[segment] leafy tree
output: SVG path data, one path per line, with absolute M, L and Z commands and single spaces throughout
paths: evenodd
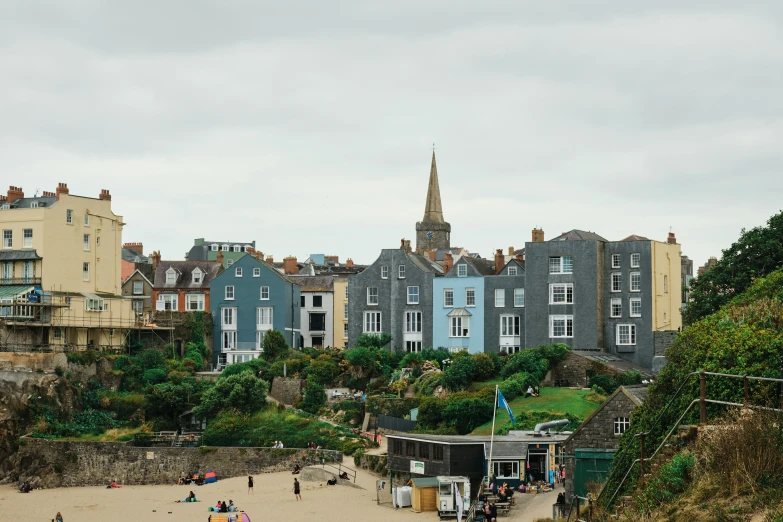
M 722 257 L 710 270 L 693 280 L 691 284 L 690 301 L 683 315 L 685 324 L 689 325 L 715 312 L 722 306 L 730 302 L 733 297 L 749 289 L 754 279 L 766 276 L 778 268 L 783 267 L 783 211 L 773 216 L 767 221 L 767 225 L 747 230 L 743 229 L 738 240 L 722 252 Z
M 443 415 L 444 419 L 447 419 L 448 424 L 454 427 L 460 435 L 468 434 L 477 427 L 483 424 L 492 418 L 493 410 L 493 406 L 492 401 L 487 402 L 479 398 L 467 398 L 447 401 L 447 405 Z
M 267 366 L 267 362 L 261 358 L 257 358 L 250 361 L 242 363 L 235 363 L 228 366 L 222 371 L 219 379 L 227 378 L 227 377 L 244 372 L 248 372 L 259 377 L 259 373 L 264 371 Z
M 494 378 L 498 372 L 499 366 L 496 362 L 489 354 L 484 353 L 480 353 L 473 356 L 474 374 L 474 379 L 477 381 L 485 381 Z
M 307 379 L 303 391 L 303 398 L 301 404 L 301 409 L 307 412 L 316 415 L 326 402 L 326 395 L 323 386 L 313 379 Z
M 391 342 L 392 336 L 386 332 L 381 334 L 363 334 L 359 336 L 356 341 L 355 346 L 359 347 L 374 348 L 378 349 L 382 348 Z
M 423 397 L 419 404 L 419 411 L 417 421 L 418 425 L 426 429 L 436 429 L 443 422 L 443 412 L 446 406 L 446 400 L 434 397 Z
M 146 370 L 157 368 L 165 368 L 165 357 L 162 351 L 155 349 L 145 349 L 133 358 L 136 365 L 138 365 L 141 369 Z
M 199 402 L 200 396 L 204 389 L 208 388 L 210 384 L 199 382 L 191 377 L 183 380 L 180 384 L 176 384 L 168 382 L 155 385 L 146 393 L 146 400 L 149 413 L 153 415 L 157 414 L 162 415 L 174 425 L 177 421 L 179 416 Z
M 325 354 L 312 361 L 306 371 L 307 371 L 308 379 L 313 379 L 321 385 L 323 386 L 332 382 L 339 372 L 339 368 L 337 365 L 328 355 Z
M 466 389 L 472 383 L 474 379 L 475 370 L 473 358 L 465 356 L 455 358 L 442 375 L 441 382 L 443 386 L 452 391 L 457 391 Z
M 144 372 L 142 380 L 146 384 L 152 384 L 152 385 L 164 382 L 166 380 L 167 374 L 165 370 L 158 368 L 152 368 Z
M 507 362 L 502 371 L 502 375 L 505 379 L 517 373 L 524 372 L 533 375 L 539 380 L 543 379 L 548 371 L 549 367 L 549 362 L 541 354 L 535 350 L 523 350 L 508 358 Z
M 247 372 L 243 372 L 239 374 L 230 376 L 224 379 L 219 379 L 215 385 L 203 394 L 200 404 L 194 408 L 194 413 L 199 417 L 206 417 L 212 415 L 221 410 L 234 409 L 244 413 L 253 413 L 266 405 L 266 394 L 269 388 L 268 383 Z
M 276 330 L 270 330 L 264 335 L 263 344 L 263 358 L 270 362 L 275 360 L 288 352 L 288 345 L 282 333 Z

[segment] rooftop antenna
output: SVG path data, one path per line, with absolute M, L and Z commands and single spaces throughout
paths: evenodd
M 432 148 L 433 154 L 435 151 L 435 144 L 433 141 Z
M 34 194 L 34 198 L 35 197 L 37 198 L 39 194 L 40 189 L 38 188 L 37 187 Z

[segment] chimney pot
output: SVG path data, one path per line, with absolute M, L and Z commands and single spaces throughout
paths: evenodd
M 105 189 L 102 189 L 98 199 L 102 200 L 111 201 L 111 196 L 109 190 Z
M 294 256 L 288 256 L 284 258 L 283 264 L 284 274 L 299 274 L 299 269 L 297 263 L 297 258 Z
M 10 186 L 7 195 L 7 199 L 8 203 L 12 203 L 16 200 L 25 197 L 23 192 L 22 187 Z
M 670 244 L 675 244 L 677 243 L 675 235 L 673 232 L 669 232 L 668 235 L 667 243 Z
M 523 260 L 523 255 L 521 254 L 516 254 L 515 259 L 518 261 L 522 262 Z
M 502 249 L 497 249 L 495 255 L 495 275 L 497 275 L 502 269 L 505 264 L 505 260 Z
M 428 252 L 429 258 L 430 260 L 435 261 L 436 259 L 436 251 L 433 249 Z
M 509 256 L 513 256 L 515 250 L 513 246 L 509 246 L 508 249 L 508 254 Z
M 58 183 L 58 187 L 56 189 L 56 198 L 59 202 L 60 196 L 62 194 L 69 194 L 69 190 L 66 183 Z
M 346 266 L 349 267 L 353 267 L 354 265 L 353 259 L 349 258 L 346 261 Z
M 274 263 L 274 259 L 272 255 L 268 255 L 266 258 L 266 262 L 270 264 L 272 264 Z
M 535 228 L 532 231 L 532 242 L 544 242 L 544 233 L 543 229 Z
M 444 274 L 448 273 L 453 266 L 454 262 L 453 260 L 453 256 L 451 252 L 445 252 L 444 257 L 443 266 Z

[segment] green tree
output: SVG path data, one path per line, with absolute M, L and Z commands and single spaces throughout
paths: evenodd
M 474 375 L 474 379 L 477 381 L 485 381 L 494 378 L 498 372 L 498 366 L 493 358 L 489 354 L 483 353 L 473 355 Z
M 441 384 L 451 391 L 457 391 L 466 389 L 472 383 L 474 379 L 475 370 L 473 358 L 469 356 L 462 356 L 454 359 L 445 371 L 441 379 Z
M 165 370 L 158 368 L 152 368 L 144 372 L 142 380 L 146 384 L 152 384 L 152 385 L 164 382 L 166 379 L 167 374 Z
M 322 385 L 313 379 L 307 379 L 303 391 L 303 398 L 301 404 L 301 409 L 307 412 L 316 415 L 326 402 L 326 394 Z
M 203 394 L 199 405 L 194 408 L 194 413 L 200 417 L 210 416 L 221 410 L 234 409 L 243 413 L 252 413 L 261 409 L 266 405 L 266 394 L 269 388 L 268 383 L 256 377 L 252 373 L 245 372 L 223 379 L 219 379 L 215 385 Z
M 197 382 L 193 377 L 183 379 L 180 384 L 176 384 L 168 382 L 155 385 L 147 392 L 145 396 L 148 412 L 153 415 L 162 415 L 171 422 L 172 425 L 176 424 L 179 416 L 199 402 L 200 396 L 204 389 L 210 387 L 208 383 Z
M 268 361 L 273 361 L 283 355 L 287 354 L 289 348 L 285 339 L 282 333 L 276 330 L 270 330 L 265 333 L 263 341 L 263 358 Z
M 364 334 L 360 335 L 355 342 L 355 346 L 370 348 L 375 348 L 379 349 L 382 348 L 391 342 L 392 336 L 386 332 L 381 334 Z
M 766 276 L 778 268 L 783 267 L 783 211 L 773 216 L 767 221 L 767 225 L 747 230 L 743 229 L 738 240 L 722 252 L 722 257 L 710 270 L 693 280 L 690 291 L 690 301 L 683 315 L 684 324 L 689 325 L 715 312 L 724 305 L 730 302 L 733 297 L 749 289 L 754 279 Z
M 134 362 L 143 370 L 147 370 L 155 368 L 165 368 L 165 357 L 162 351 L 155 349 L 145 349 L 133 358 Z
M 447 405 L 443 415 L 448 424 L 454 427 L 460 435 L 468 434 L 477 427 L 492 419 L 492 401 L 488 402 L 478 398 L 468 398 L 447 401 Z

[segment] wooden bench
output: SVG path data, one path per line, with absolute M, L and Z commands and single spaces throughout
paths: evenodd
M 507 516 L 510 510 L 511 506 L 512 505 L 508 502 L 504 502 L 506 503 L 496 503 L 495 505 L 497 509 L 498 515 L 499 516 L 504 515 L 502 516 Z

